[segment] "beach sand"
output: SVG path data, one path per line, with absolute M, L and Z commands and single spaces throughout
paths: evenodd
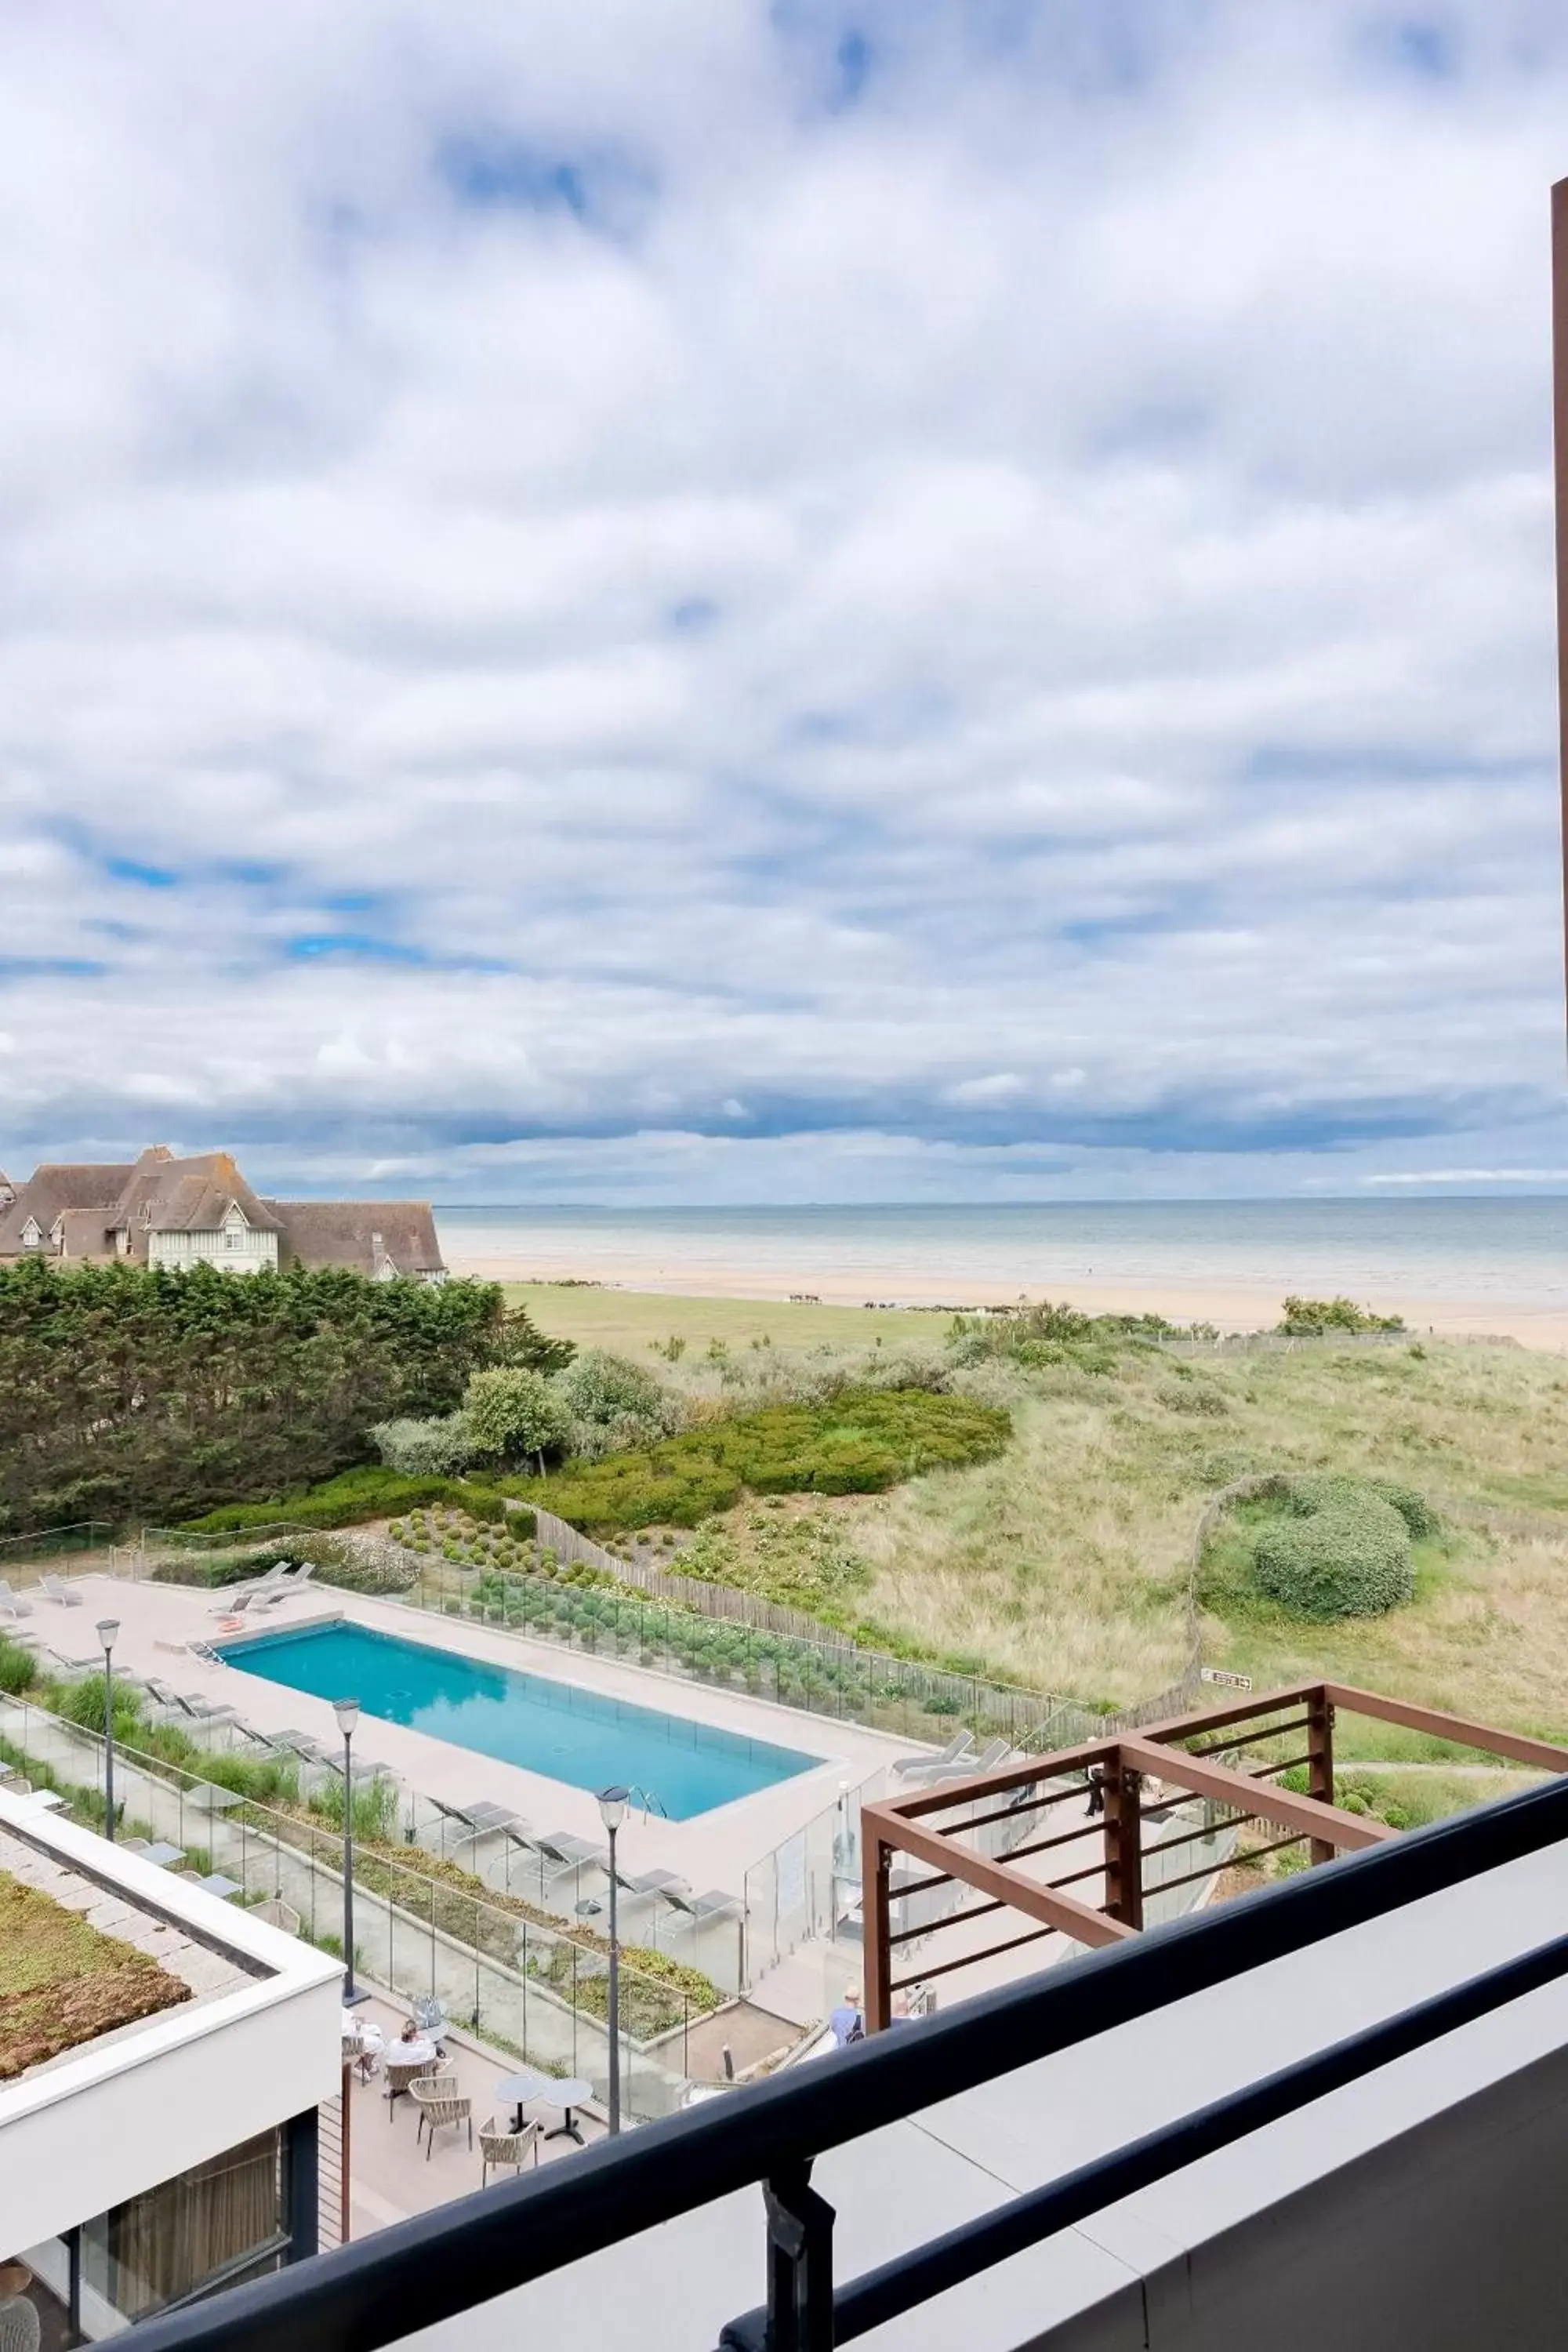
M 1154 1276 L 1132 1284 L 1073 1277 L 1022 1292 L 956 1265 L 938 1281 L 905 1265 L 846 1272 L 802 1264 L 796 1274 L 705 1259 L 700 1268 L 659 1263 L 658 1255 L 608 1248 L 585 1256 L 578 1244 L 555 1252 L 543 1237 L 531 1237 L 514 1253 L 499 1253 L 477 1234 L 471 1255 L 459 1230 L 445 1236 L 445 1255 L 453 1272 L 513 1283 L 543 1284 L 585 1281 L 634 1294 L 777 1302 L 805 1297 L 830 1307 L 972 1307 L 1013 1304 L 1021 1296 L 1063 1301 L 1089 1313 L 1157 1313 L 1178 1324 L 1210 1322 L 1225 1332 L 1267 1330 L 1279 1322 L 1282 1301 L 1278 1282 L 1244 1283 L 1229 1276 L 1216 1282 Z M 1568 1352 L 1568 1311 L 1556 1303 L 1536 1308 L 1517 1300 L 1471 1300 L 1405 1289 L 1377 1296 L 1378 1311 L 1402 1313 L 1414 1336 L 1498 1338 L 1547 1351 Z

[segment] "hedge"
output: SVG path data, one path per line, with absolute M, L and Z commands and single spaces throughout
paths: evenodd
M 996 1455 L 1006 1443 L 1012 1428 L 1008 1413 L 961 1395 L 910 1390 L 847 1390 L 823 1405 L 778 1405 L 589 1464 L 572 1465 L 540 1481 L 502 1482 L 506 1492 L 526 1495 L 575 1526 L 589 1531 L 629 1531 L 658 1523 L 689 1527 L 735 1504 L 744 1493 L 870 1493 L 938 1467 L 964 1465 Z
M 1409 1527 L 1395 1505 L 1368 1486 L 1348 1480 L 1294 1481 L 1289 1499 L 1289 1514 L 1263 1527 L 1254 1543 L 1254 1573 L 1259 1588 L 1296 1615 L 1317 1620 L 1379 1614 L 1412 1599 L 1414 1581 Z
M 253 1503 L 225 1506 L 184 1523 L 179 1532 L 195 1534 L 243 1533 L 284 1523 L 323 1529 L 349 1527 L 373 1519 L 398 1516 L 418 1507 L 443 1503 L 464 1510 L 476 1518 L 497 1525 L 509 1516 L 506 1500 L 494 1489 L 445 1477 L 407 1478 L 377 1465 L 348 1471 L 329 1481 Z

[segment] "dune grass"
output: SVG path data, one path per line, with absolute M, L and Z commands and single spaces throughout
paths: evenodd
M 1568 1371 L 1557 1358 L 1430 1339 L 1407 1348 L 1184 1360 L 1144 1346 L 1062 1350 L 1060 1360 L 1031 1369 L 988 1364 L 959 1376 L 973 1391 L 1009 1406 L 1015 1438 L 996 1460 L 908 1482 L 884 1496 L 741 1506 L 699 1533 L 705 1570 L 1011 1679 L 1116 1705 L 1144 1696 L 1178 1678 L 1190 1650 L 1190 1549 L 1200 1511 L 1217 1489 L 1255 1470 L 1337 1470 L 1396 1480 L 1422 1490 L 1443 1515 L 1442 1533 L 1415 1546 L 1416 1598 L 1384 1617 L 1324 1624 L 1296 1621 L 1251 1587 L 1243 1518 L 1224 1521 L 1195 1584 L 1205 1661 L 1252 1675 L 1259 1688 L 1321 1673 L 1547 1736 L 1568 1738 Z M 1356 1732 L 1356 1753 L 1423 1755 L 1425 1743 L 1365 1726 Z

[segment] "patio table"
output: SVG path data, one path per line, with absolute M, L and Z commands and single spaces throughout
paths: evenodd
M 512 2133 L 520 2133 L 523 2127 L 523 2106 L 527 2101 L 553 2094 L 559 2088 L 554 2079 L 531 2070 L 525 2070 L 498 2081 L 495 2090 L 496 2100 L 513 2105 Z
M 562 2125 L 542 2135 L 545 2139 L 569 2136 L 580 2146 L 584 2145 L 581 2127 L 574 2121 L 572 2109 L 593 2096 L 593 2086 L 586 2080 L 574 2079 L 563 2081 L 551 2081 L 543 2095 L 563 2108 L 563 2119 Z
M 221 1899 L 226 1899 L 243 1891 L 240 1884 L 220 1872 L 215 1871 L 198 1878 L 197 1883 L 201 1889 Z
M 157 1841 L 146 1847 L 142 1858 L 159 1866 L 165 1867 L 184 1860 L 184 1849 L 166 1841 Z

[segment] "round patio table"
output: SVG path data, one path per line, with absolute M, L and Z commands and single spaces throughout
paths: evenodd
M 562 2125 L 544 2134 L 546 2140 L 560 2137 L 570 2137 L 580 2146 L 584 2145 L 582 2130 L 574 2120 L 572 2110 L 592 2096 L 593 2087 L 590 2083 L 578 2079 L 561 2081 L 551 2079 L 542 2094 L 550 2103 L 561 2105 L 564 2116 Z
M 522 2132 L 524 2123 L 523 2107 L 525 2103 L 557 2089 L 553 2079 L 531 2070 L 521 2071 L 497 2083 L 495 2092 L 497 2100 L 512 2105 L 514 2112 L 512 2128 L 514 2134 Z

